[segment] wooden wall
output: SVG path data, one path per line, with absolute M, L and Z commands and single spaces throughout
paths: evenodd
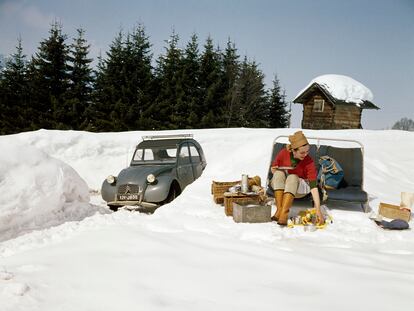
M 303 111 L 302 128 L 311 129 L 331 129 L 334 117 L 334 110 L 333 106 L 323 94 L 316 94 L 309 97 L 306 101 L 303 106 Z M 325 101 L 324 108 L 323 112 L 319 112 L 313 111 L 314 99 L 324 99 Z
M 361 128 L 361 117 L 362 109 L 356 106 L 344 104 L 345 105 L 335 105 L 335 112 L 333 126 L 337 129 L 356 129 Z
M 318 90 L 315 90 L 305 101 L 303 105 L 303 109 L 302 128 L 309 129 L 356 129 L 361 128 L 361 117 L 362 109 L 352 104 L 333 105 L 325 95 Z M 323 112 L 319 112 L 313 111 L 314 99 L 324 99 L 325 101 Z

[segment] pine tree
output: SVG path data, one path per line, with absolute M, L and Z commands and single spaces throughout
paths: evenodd
M 77 36 L 71 46 L 70 54 L 68 58 L 70 63 L 68 67 L 69 71 L 69 89 L 65 104 L 67 117 L 67 124 L 70 128 L 75 129 L 85 128 L 88 123 L 85 113 L 87 106 L 91 103 L 91 99 L 93 79 L 91 64 L 93 60 L 88 57 L 90 46 L 84 37 L 85 31 L 81 28 L 77 30 Z
M 82 128 L 89 131 L 101 131 L 99 130 L 110 131 L 111 129 L 111 124 L 109 120 L 107 120 L 107 115 L 111 112 L 105 104 L 107 99 L 104 92 L 105 88 L 105 78 L 104 73 L 106 69 L 104 60 L 100 54 L 98 57 L 98 63 L 96 68 L 93 72 L 94 80 L 92 95 L 92 100 L 85 110 L 85 120 Z
M 152 115 L 157 122 L 157 128 L 161 129 L 182 128 L 186 128 L 186 113 L 184 101 L 184 92 L 182 82 L 182 55 L 182 51 L 178 47 L 178 43 L 179 39 L 178 35 L 173 32 L 168 41 L 165 55 L 161 55 L 158 60 L 158 64 L 156 70 L 156 74 L 158 82 L 159 92 L 155 105 L 151 108 L 157 113 Z
M 88 128 L 98 131 L 114 131 L 127 130 L 126 126 L 122 122 L 122 118 L 121 114 L 123 105 L 121 101 L 124 78 L 123 74 L 125 53 L 123 40 L 124 36 L 122 31 L 119 31 L 111 44 L 105 60 L 100 56 L 96 72 L 96 79 L 95 90 L 93 95 L 94 101 L 87 111 L 87 115 L 89 119 Z
M 237 97 L 238 106 L 237 108 L 238 112 L 236 116 L 238 120 L 238 126 L 245 127 L 268 127 L 267 112 L 267 103 L 266 99 L 267 95 L 264 86 L 264 74 L 258 69 L 258 65 L 254 62 L 248 61 L 246 56 L 241 66 L 240 76 L 237 82 Z
M 224 115 L 226 119 L 226 127 L 237 126 L 233 119 L 234 117 L 234 110 L 237 105 L 236 100 L 237 100 L 236 91 L 236 82 L 239 76 L 240 65 L 238 60 L 239 56 L 237 53 L 237 50 L 234 43 L 232 43 L 229 38 L 223 57 L 223 74 L 222 83 L 224 90 L 224 96 L 223 100 L 224 104 Z
M 154 97 L 153 92 L 153 77 L 151 61 L 152 61 L 152 54 L 150 50 L 151 46 L 149 38 L 146 34 L 144 26 L 140 24 L 134 28 L 126 47 L 127 52 L 124 71 L 125 73 L 125 99 L 128 103 L 128 109 L 125 121 L 129 130 L 146 129 L 150 122 L 144 118 L 144 113 L 151 105 Z
M 0 129 L 2 134 L 14 133 L 30 129 L 30 123 L 31 117 L 27 100 L 28 96 L 28 90 L 26 57 L 23 53 L 23 50 L 20 37 L 15 52 L 6 62 L 5 67 L 2 71 L 1 84 L 1 110 Z
M 66 115 L 65 98 L 68 86 L 68 45 L 65 43 L 67 36 L 62 33 L 62 26 L 56 22 L 51 26 L 49 38 L 41 42 L 38 51 L 33 59 L 30 68 L 30 75 L 32 87 L 31 89 L 34 100 L 34 107 L 37 112 L 37 122 L 36 127 L 53 128 L 68 128 Z
M 6 62 L 6 59 L 4 55 L 2 54 L 0 54 L 0 79 L 2 75 L 2 71 L 5 66 Z
M 88 127 L 96 130 L 114 130 L 118 131 L 123 130 L 128 130 L 145 129 L 154 125 L 151 119 L 151 113 L 149 110 L 154 98 L 152 64 L 151 66 L 152 55 L 150 49 L 151 45 L 142 25 L 138 25 L 133 29 L 132 33 L 128 33 L 125 38 L 121 30 L 112 43 L 108 52 L 106 60 L 100 58 L 96 73 L 96 79 L 94 97 L 94 101 L 88 109 L 88 117 L 91 121 Z
M 222 111 L 223 103 L 223 97 L 221 85 L 222 69 L 220 55 L 220 49 L 214 50 L 212 38 L 208 37 L 204 46 L 204 51 L 201 57 L 200 75 L 201 95 L 201 99 L 200 114 L 204 116 L 201 121 L 200 125 L 205 128 L 216 127 L 221 127 L 225 126 L 225 122 Z
M 198 44 L 198 38 L 196 34 L 193 34 L 185 49 L 183 61 L 183 71 L 182 82 L 184 93 L 184 98 L 185 108 L 186 112 L 184 116 L 186 119 L 186 123 L 188 128 L 193 128 L 197 127 L 202 116 L 199 115 L 200 99 L 200 58 Z
M 290 115 L 287 109 L 287 104 L 285 98 L 286 98 L 285 93 L 281 91 L 280 83 L 276 74 L 273 81 L 273 86 L 270 92 L 269 101 L 269 127 L 274 128 L 285 128 L 289 126 Z

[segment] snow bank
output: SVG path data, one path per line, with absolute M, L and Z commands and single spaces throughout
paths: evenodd
M 89 204 L 89 196 L 88 187 L 84 180 L 69 166 L 61 161 L 53 158 L 42 151 L 30 146 L 21 146 L 10 144 L 7 138 L 0 141 L 0 164 L 0 241 L 37 229 L 41 229 L 60 224 L 67 221 L 83 219 L 94 210 Z
M 91 189 L 98 190 L 104 178 L 125 167 L 142 135 L 192 133 L 204 149 L 208 164 L 202 176 L 186 188 L 176 200 L 160 208 L 152 215 L 122 211 L 115 213 L 97 214 L 77 222 L 68 222 L 43 230 L 38 230 L 0 243 L 0 292 L 1 310 L 51 311 L 56 310 L 124 310 L 131 309 L 154 310 L 261 310 L 288 309 L 294 311 L 327 309 L 345 311 L 361 309 L 385 311 L 392 305 L 395 310 L 406 310 L 411 306 L 414 280 L 414 230 L 386 231 L 378 227 L 357 205 L 329 204 L 334 220 L 325 230 L 306 232 L 301 228 L 283 228 L 274 223 L 252 224 L 238 224 L 224 214 L 223 206 L 213 203 L 210 191 L 211 180 L 238 180 L 242 174 L 258 175 L 265 180 L 270 162 L 272 143 L 276 136 L 292 134 L 296 129 L 211 129 L 201 130 L 153 132 L 93 133 L 65 131 L 40 131 L 0 137 L 2 150 L 11 150 L 7 156 L 1 155 L 0 189 L 10 200 L 16 198 L 14 205 L 7 205 L 15 214 L 14 220 L 27 213 L 31 197 L 22 193 L 34 184 L 33 200 L 46 197 L 50 205 L 37 205 L 33 217 L 39 215 L 38 211 L 53 204 L 60 211 L 69 192 L 79 200 L 73 207 L 77 212 L 87 209 L 87 187 L 68 166 L 74 167 Z M 369 206 L 376 211 L 380 201 L 399 205 L 401 191 L 414 192 L 412 156 L 414 149 L 414 133 L 399 131 L 378 131 L 356 130 L 324 131 L 303 130 L 307 136 L 358 140 L 365 146 L 364 187 L 369 194 Z M 294 202 L 293 213 L 310 206 L 309 202 Z M 94 192 L 90 199 L 97 204 L 105 205 L 98 193 Z M 50 209 L 40 221 L 56 217 L 54 210 Z M 2 197 L 0 215 L 9 202 Z M 66 182 L 77 190 L 64 190 Z
M 302 90 L 298 94 L 295 98 L 296 98 L 312 85 L 314 83 L 316 83 L 322 87 L 328 92 L 335 98 L 346 102 L 350 102 L 354 103 L 361 104 L 365 101 L 369 101 L 372 102 L 373 98 L 373 94 L 370 89 L 369 89 L 361 83 L 348 76 L 332 74 L 328 74 L 319 76 L 314 79 Z

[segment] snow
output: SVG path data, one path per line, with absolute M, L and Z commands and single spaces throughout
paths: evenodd
M 189 130 L 203 147 L 208 163 L 204 174 L 171 203 L 160 208 L 152 215 L 122 211 L 111 214 L 97 192 L 104 178 L 110 174 L 117 174 L 129 161 L 134 147 L 143 135 L 154 135 L 158 132 L 94 133 L 44 130 L 0 137 L 0 146 L 4 153 L 0 157 L 0 225 L 0 310 L 228 310 L 271 310 L 287 308 L 291 310 L 343 310 L 358 309 L 373 310 L 406 309 L 413 306 L 414 276 L 414 231 L 386 231 L 375 225 L 359 207 L 351 204 L 329 204 L 334 221 L 326 229 L 308 233 L 300 228 L 281 228 L 276 223 L 254 224 L 237 224 L 224 214 L 222 206 L 214 204 L 210 192 L 211 180 L 240 180 L 241 174 L 258 175 L 265 181 L 273 141 L 276 136 L 292 134 L 297 129 L 211 129 L 207 130 Z M 414 149 L 414 133 L 402 131 L 375 131 L 359 130 L 319 131 L 303 130 L 307 136 L 358 140 L 363 143 L 365 155 L 364 186 L 369 195 L 371 209 L 377 210 L 379 202 L 400 204 L 400 192 L 414 192 L 412 153 Z M 292 212 L 308 207 L 307 202 L 295 203 Z M 184 131 L 165 131 L 161 134 L 183 133 Z
M 359 106 L 361 104 L 365 101 L 373 102 L 373 93 L 366 86 L 350 77 L 343 75 L 329 74 L 319 76 L 314 79 L 302 90 L 298 94 L 295 98 L 296 98 L 309 88 L 312 84 L 316 83 L 323 88 L 332 95 L 335 99 L 344 101 L 348 103 L 355 103 Z
M 79 220 L 91 215 L 90 200 L 87 184 L 72 168 L 62 161 L 52 158 L 42 151 L 31 146 L 21 146 L 11 144 L 3 139 L 0 143 L 0 150 L 8 151 L 0 154 L 0 174 L 1 178 L 0 183 L 0 230 L 0 241 L 30 231 L 60 224 L 67 221 Z

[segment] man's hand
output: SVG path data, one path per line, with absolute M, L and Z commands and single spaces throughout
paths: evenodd
M 271 166 L 271 171 L 273 175 L 276 171 L 277 169 L 277 166 L 273 166 L 272 168 Z

